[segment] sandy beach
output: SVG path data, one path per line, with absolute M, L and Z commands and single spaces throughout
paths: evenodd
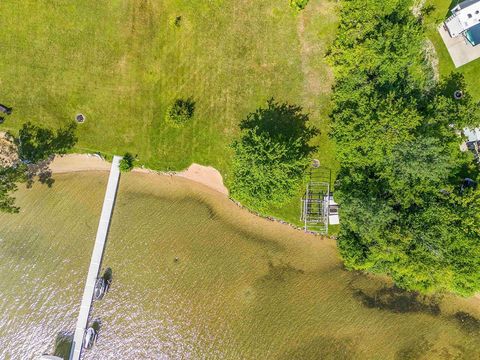
M 96 155 L 90 154 L 69 154 L 62 156 L 56 156 L 50 167 L 53 173 L 64 173 L 90 171 L 109 171 L 111 166 L 109 162 Z M 210 166 L 204 166 L 194 163 L 187 169 L 181 172 L 171 174 L 171 176 L 184 178 L 206 186 L 223 194 L 228 197 L 228 190 L 223 183 L 223 179 L 218 170 Z M 133 172 L 152 173 L 158 173 L 150 169 L 135 168 Z

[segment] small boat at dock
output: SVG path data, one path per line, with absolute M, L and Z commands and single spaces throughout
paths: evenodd
M 92 327 L 90 327 L 86 330 L 85 334 L 83 346 L 86 349 L 91 349 L 96 342 L 98 336 L 98 332 Z
M 103 297 L 105 293 L 106 287 L 107 286 L 102 276 L 101 278 L 98 278 L 95 284 L 94 293 L 94 299 L 97 300 L 101 300 Z
M 103 276 L 98 278 L 95 284 L 94 293 L 94 299 L 97 300 L 101 300 L 105 294 L 108 291 L 112 281 L 112 270 L 111 268 L 107 268 L 104 273 Z

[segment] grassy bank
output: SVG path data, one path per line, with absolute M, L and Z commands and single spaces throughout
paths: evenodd
M 330 87 L 332 80 L 323 56 L 334 35 L 336 23 L 336 6 L 333 1 L 312 0 L 301 14 L 294 13 L 286 1 L 232 1 L 119 1 L 103 2 L 84 0 L 73 3 L 26 0 L 22 2 L 7 0 L 0 3 L 0 28 L 9 30 L 1 32 L 0 80 L 2 88 L 0 102 L 14 107 L 14 113 L 0 129 L 16 130 L 24 122 L 28 120 L 50 126 L 58 126 L 73 118 L 78 113 L 84 113 L 88 120 L 78 128 L 79 142 L 75 150 L 81 152 L 100 152 L 107 155 L 122 154 L 127 151 L 138 154 L 139 163 L 156 170 L 181 170 L 193 162 L 217 167 L 224 176 L 228 176 L 231 157 L 229 145 L 237 133 L 239 121 L 271 97 L 303 106 L 311 115 L 311 121 L 323 131 L 317 141 L 320 146 L 318 157 L 324 165 L 336 168 L 333 145 L 327 137 Z M 185 128 L 177 129 L 164 122 L 165 111 L 173 99 L 180 98 L 193 98 L 196 107 L 194 120 Z M 298 199 L 292 199 L 292 206 L 272 210 L 272 214 L 293 222 L 298 220 Z

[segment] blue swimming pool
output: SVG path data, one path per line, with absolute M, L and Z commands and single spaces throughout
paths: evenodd
M 470 43 L 474 46 L 480 43 L 480 24 L 478 24 L 476 25 L 465 32 L 465 36 Z

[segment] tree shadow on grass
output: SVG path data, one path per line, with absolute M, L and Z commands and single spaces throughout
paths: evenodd
M 309 116 L 303 113 L 301 107 L 296 105 L 291 105 L 287 103 L 278 103 L 272 98 L 267 101 L 267 107 L 258 109 L 254 112 L 249 114 L 240 124 L 240 130 L 253 130 L 259 134 L 267 134 L 269 138 L 280 143 L 287 143 L 298 139 L 302 142 L 301 151 L 303 156 L 307 156 L 318 148 L 309 144 L 309 142 L 313 137 L 319 134 L 319 130 L 308 124 Z

